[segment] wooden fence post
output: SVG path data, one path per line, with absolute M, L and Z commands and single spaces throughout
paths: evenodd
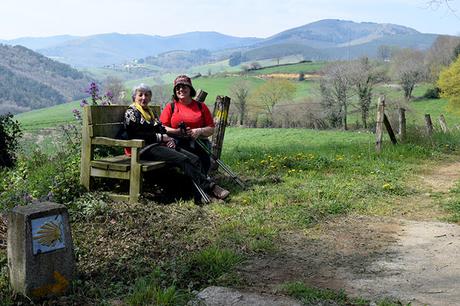
M 447 134 L 448 130 L 447 124 L 445 118 L 442 113 L 439 118 L 439 122 L 442 130 L 445 134 L 446 132 Z
M 382 141 L 383 133 L 383 124 L 384 116 L 385 98 L 384 96 L 380 96 L 378 102 L 377 116 L 376 123 L 376 152 L 379 153 L 381 152 Z
M 195 100 L 199 102 L 204 102 L 206 99 L 208 93 L 200 89 L 197 92 L 196 97 L 195 95 Z
M 430 137 L 432 136 L 433 132 L 433 128 L 432 121 L 430 115 L 431 114 L 425 114 L 425 119 L 427 135 Z
M 391 141 L 394 145 L 397 144 L 397 141 L 394 133 L 388 118 L 385 113 L 384 116 L 384 124 L 390 137 Z
M 406 124 L 405 109 L 403 108 L 399 108 L 399 129 L 398 133 L 401 141 L 403 141 L 406 137 Z
M 213 112 L 213 116 L 215 121 L 215 131 L 212 138 L 212 153 L 216 158 L 220 159 L 221 155 L 223 142 L 224 140 L 225 130 L 227 125 L 228 115 L 230 103 L 230 98 L 226 96 L 217 96 Z

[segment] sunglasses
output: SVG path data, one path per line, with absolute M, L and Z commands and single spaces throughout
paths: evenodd
M 186 85 L 179 84 L 181 85 L 177 85 L 175 89 L 176 89 L 177 92 L 179 90 L 182 89 L 190 88 Z

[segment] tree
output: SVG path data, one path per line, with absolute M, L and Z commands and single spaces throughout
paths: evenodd
M 372 98 L 372 94 L 374 86 L 379 82 L 384 79 L 383 75 L 383 71 L 378 71 L 376 66 L 371 63 L 367 57 L 365 57 L 358 60 L 351 62 L 349 66 L 350 72 L 349 70 L 350 81 L 353 88 L 358 97 L 358 105 L 361 112 L 361 117 L 364 128 L 367 128 L 367 121 L 369 113 L 369 110 Z
M 454 49 L 454 60 L 458 58 L 460 54 L 460 42 Z
M 122 80 L 116 77 L 110 76 L 108 76 L 104 82 L 104 87 L 106 92 L 108 93 L 110 92 L 112 96 L 113 96 L 112 101 L 114 104 L 118 104 L 122 102 L 123 98 L 124 86 Z
M 296 90 L 296 88 L 291 81 L 285 80 L 271 79 L 256 89 L 251 96 L 251 100 L 254 104 L 259 105 L 264 109 L 267 115 L 268 123 L 270 126 L 273 121 L 273 109 L 275 105 L 283 101 L 288 101 L 292 100 Z
M 441 91 L 441 97 L 448 99 L 450 108 L 460 110 L 460 57 L 458 57 L 450 66 L 442 70 L 439 77 L 437 84 Z
M 335 120 L 340 119 L 343 130 L 348 130 L 347 121 L 347 112 L 350 101 L 351 89 L 352 85 L 350 71 L 350 64 L 345 62 L 340 63 L 335 63 L 327 65 L 323 70 L 323 76 L 320 80 L 320 90 L 322 98 L 322 103 L 328 113 L 327 117 L 331 120 L 333 120 L 331 123 L 335 124 Z
M 22 135 L 22 132 L 19 123 L 13 119 L 13 114 L 7 114 L 3 115 L 0 115 L 0 168 L 7 167 L 13 167 L 16 161 L 16 152 L 19 146 L 19 139 Z
M 428 2 L 427 0 L 427 5 L 431 7 L 436 9 L 443 5 L 449 9 L 450 11 L 455 12 L 455 10 L 450 6 L 450 2 L 454 1 L 452 0 L 429 0 Z
M 412 96 L 412 92 L 416 84 L 424 79 L 426 74 L 425 69 L 423 62 L 424 57 L 422 52 L 410 49 L 402 49 L 396 53 L 392 62 L 392 73 L 394 77 L 398 82 L 401 86 L 404 92 L 404 97 L 408 102 Z
M 439 35 L 432 45 L 427 51 L 426 56 L 426 62 L 428 69 L 430 81 L 434 81 L 438 79 L 439 74 L 442 68 L 449 66 L 452 62 L 457 56 L 456 52 L 456 48 L 460 43 L 460 38 L 455 36 Z
M 236 66 L 240 64 L 240 63 L 244 61 L 244 57 L 241 52 L 235 52 L 231 54 L 229 58 L 229 65 L 232 66 Z
M 246 80 L 238 80 L 232 84 L 230 89 L 232 96 L 232 105 L 237 109 L 239 121 L 239 125 L 244 125 L 247 109 L 247 103 L 250 91 L 249 86 L 249 82 Z
M 377 58 L 381 60 L 382 61 L 389 61 L 391 57 L 392 53 L 392 47 L 387 45 L 380 45 L 377 50 Z
M 152 88 L 152 102 L 156 104 L 162 105 L 162 109 L 172 98 L 171 97 L 172 93 L 168 85 L 154 85 Z

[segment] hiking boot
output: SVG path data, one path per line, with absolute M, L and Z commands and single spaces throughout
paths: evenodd
M 229 191 L 221 187 L 216 184 L 212 189 L 212 194 L 218 199 L 222 199 L 222 200 L 226 198 L 230 193 Z

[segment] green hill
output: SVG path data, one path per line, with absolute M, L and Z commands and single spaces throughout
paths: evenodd
M 0 114 L 8 112 L 16 113 L 25 111 L 64 103 L 81 97 L 85 95 L 84 91 L 90 80 L 86 75 L 67 65 L 57 62 L 24 47 L 0 45 Z

